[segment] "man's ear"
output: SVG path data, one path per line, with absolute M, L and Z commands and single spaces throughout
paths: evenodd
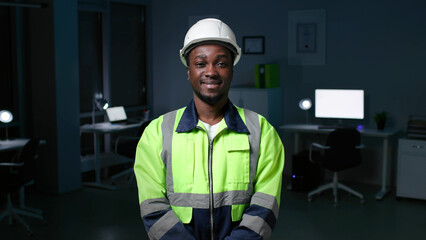
M 187 80 L 190 80 L 190 76 L 189 78 L 190 74 L 190 70 L 188 66 L 187 68 L 187 76 L 188 76 Z

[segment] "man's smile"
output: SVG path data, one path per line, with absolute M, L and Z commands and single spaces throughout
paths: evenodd
M 208 88 L 216 88 L 221 85 L 222 81 L 220 80 L 200 80 L 200 84 Z

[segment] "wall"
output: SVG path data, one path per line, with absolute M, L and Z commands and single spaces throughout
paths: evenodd
M 422 101 L 426 84 L 426 69 L 424 65 L 426 53 L 426 2 L 421 0 L 395 1 L 390 2 L 385 0 L 371 1 L 300 0 L 228 1 L 219 0 L 214 2 L 181 0 L 181 1 L 164 0 L 152 2 L 153 82 L 153 106 L 155 116 L 185 105 L 193 95 L 186 74 L 186 70 L 179 60 L 178 51 L 182 47 L 184 36 L 188 28 L 188 16 L 219 15 L 221 19 L 233 28 L 240 46 L 243 36 L 261 35 L 266 37 L 265 55 L 243 55 L 240 63 L 236 66 L 233 85 L 253 83 L 254 64 L 263 63 L 280 63 L 280 78 L 283 94 L 283 123 L 303 122 L 305 115 L 298 108 L 298 101 L 303 97 L 313 98 L 314 88 L 365 88 L 366 98 L 366 119 L 361 124 L 375 126 L 372 117 L 375 112 L 388 111 L 391 118 L 387 126 L 404 130 L 409 114 L 426 114 L 426 101 Z M 287 66 L 287 14 L 289 10 L 301 10 L 304 9 L 326 9 L 326 66 Z M 376 169 L 368 172 L 361 181 L 369 183 L 378 183 L 380 179 L 380 160 L 380 141 L 365 139 L 370 146 L 366 151 L 367 159 L 360 170 L 355 170 L 354 175 L 366 169 Z M 286 173 L 289 173 L 293 143 L 291 135 L 282 134 L 287 153 Z

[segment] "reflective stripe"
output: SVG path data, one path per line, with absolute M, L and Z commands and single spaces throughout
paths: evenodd
M 170 202 L 170 205 L 174 206 L 185 207 L 190 207 L 204 209 L 209 209 L 209 194 L 180 193 L 172 193 L 167 196 Z M 243 204 L 249 204 L 251 196 L 249 191 L 242 190 L 240 191 L 232 191 L 217 193 L 214 194 L 214 207 L 216 208 L 224 206 Z
M 271 235 L 272 231 L 272 230 L 265 220 L 260 217 L 256 216 L 252 216 L 247 214 L 244 214 L 242 220 L 240 224 L 240 226 L 244 226 L 255 232 L 263 237 L 263 239 L 269 239 Z
M 261 131 L 258 114 L 252 111 L 245 109 L 244 110 L 244 114 L 246 122 L 246 125 L 250 133 L 249 134 L 250 151 L 250 181 L 248 185 L 248 190 L 249 192 L 253 192 L 253 184 L 256 173 L 257 168 L 258 154 L 259 156 L 260 141 Z
M 249 204 L 250 202 L 251 195 L 250 191 L 244 190 L 236 190 L 234 191 L 229 191 L 225 192 L 217 193 L 214 194 L 214 200 L 215 198 L 214 207 L 216 208 L 229 205 Z
M 165 235 L 171 228 L 179 222 L 179 220 L 174 211 L 170 210 L 164 215 L 155 223 L 152 226 L 149 230 L 148 234 L 151 240 L 152 239 L 159 239 Z
M 147 215 L 158 211 L 171 209 L 170 208 L 170 205 L 168 200 L 166 199 L 168 198 L 157 198 L 153 199 L 148 199 L 141 203 L 140 208 L 142 218 L 143 217 Z
M 271 210 L 273 212 L 276 219 L 278 218 L 279 208 L 278 203 L 276 197 L 271 195 L 259 192 L 256 192 L 252 197 L 251 204 L 253 204 L 261 206 Z
M 163 140 L 162 138 L 163 144 L 163 148 L 161 154 L 162 159 L 165 166 L 167 170 L 166 183 L 167 181 L 167 191 L 172 193 L 173 192 L 174 192 L 173 184 L 172 167 L 171 161 L 172 149 L 172 140 L 174 129 L 174 125 L 176 117 L 177 110 L 164 114 L 163 119 L 162 126 Z

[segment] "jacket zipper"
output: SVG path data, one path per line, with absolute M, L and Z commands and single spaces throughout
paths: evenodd
M 213 144 L 214 140 L 219 134 L 221 132 L 226 129 L 226 128 L 215 134 L 215 136 L 209 143 L 209 147 L 208 151 L 209 151 L 208 159 L 208 163 L 209 187 L 209 202 L 210 222 L 211 240 L 214 240 L 214 207 L 213 188 L 213 175 L 212 171 L 213 167 L 212 166 Z M 204 131 L 206 131 L 204 129 L 200 128 Z
M 209 197 L 210 205 L 209 203 L 210 217 L 210 224 L 211 236 L 211 240 L 214 240 L 214 211 L 213 186 L 212 167 L 212 162 L 213 142 L 213 138 L 209 144 L 209 155 L 208 159 L 209 169 Z

